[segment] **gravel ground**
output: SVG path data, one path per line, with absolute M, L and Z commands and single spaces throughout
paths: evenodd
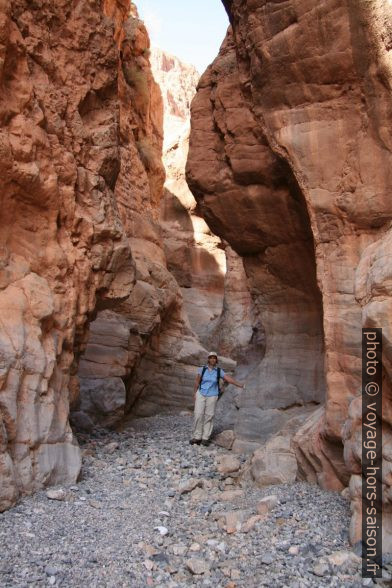
M 188 445 L 192 417 L 185 416 L 163 416 L 133 421 L 121 432 L 96 431 L 93 436 L 80 439 L 84 460 L 81 481 L 74 486 L 41 491 L 20 501 L 16 507 L 0 515 L 0 587 L 49 586 L 101 587 L 105 588 L 159 586 L 169 587 L 202 586 L 231 588 L 240 587 L 311 587 L 318 586 L 355 587 L 374 584 L 361 581 L 359 560 L 350 552 L 343 564 L 334 565 L 324 557 L 337 551 L 348 550 L 349 503 L 339 495 L 304 483 L 274 486 L 261 489 L 240 485 L 234 474 L 219 474 L 216 467 L 216 458 L 230 453 L 221 448 Z M 253 528 L 227 533 L 229 517 L 245 521 L 257 513 L 257 504 L 264 496 L 277 495 L 278 503 L 267 515 L 253 520 Z M 238 490 L 230 495 L 227 490 Z

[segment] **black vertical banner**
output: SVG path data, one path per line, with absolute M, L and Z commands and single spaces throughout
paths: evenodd
M 367 578 L 382 578 L 381 566 L 382 562 L 382 328 L 362 328 L 362 335 L 362 577 Z

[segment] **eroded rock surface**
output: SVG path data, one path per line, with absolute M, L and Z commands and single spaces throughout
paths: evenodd
M 91 326 L 88 345 L 80 363 L 79 373 L 81 390 L 81 403 L 75 406 L 73 417 L 75 424 L 88 429 L 96 424 L 113 425 L 128 412 L 141 416 L 192 408 L 192 393 L 196 367 L 205 360 L 206 351 L 195 336 L 188 321 L 179 284 L 171 260 L 169 242 L 161 225 L 160 213 L 164 176 L 161 160 L 163 139 L 167 143 L 169 129 L 175 133 L 185 125 L 189 125 L 189 102 L 197 73 L 194 68 L 182 66 L 178 60 L 155 50 L 151 55 L 147 36 L 136 36 L 137 31 L 146 31 L 136 11 L 130 21 L 137 41 L 138 69 L 127 70 L 135 90 L 136 102 L 126 102 L 130 121 L 136 104 L 142 127 L 148 130 L 143 134 L 138 133 L 136 145 L 145 174 L 136 174 L 131 167 L 127 185 L 122 186 L 120 207 L 124 229 L 129 241 L 136 267 L 135 284 L 128 297 L 113 309 L 103 309 Z M 185 154 L 180 150 L 178 170 L 185 168 Z M 154 66 L 154 77 L 161 82 L 161 89 L 151 77 L 150 58 Z M 161 81 L 167 74 L 166 87 Z M 144 86 L 141 81 L 142 74 L 145 79 Z M 161 90 L 166 100 L 161 99 Z M 158 76 L 157 63 L 160 67 Z
M 84 343 L 88 318 L 94 311 L 98 298 L 110 305 L 126 296 L 135 280 L 134 262 L 123 229 L 114 191 L 119 183 L 125 183 L 127 174 L 120 154 L 134 140 L 128 128 L 129 121 L 121 108 L 120 93 L 129 91 L 121 70 L 128 60 L 133 60 L 127 23 L 127 2 L 80 2 L 76 8 L 62 1 L 53 4 L 43 1 L 32 2 L 1 2 L 0 63 L 1 89 L 0 117 L 1 167 L 1 291 L 0 295 L 1 335 L 1 391 L 0 395 L 1 435 L 1 473 L 0 508 L 6 508 L 21 492 L 30 491 L 44 484 L 75 480 L 80 469 L 80 455 L 68 422 L 69 404 L 74 388 L 75 360 Z M 119 50 L 122 44 L 125 48 L 122 62 Z
M 163 112 L 161 93 L 150 72 L 148 33 L 129 0 L 82 1 L 77 4 L 17 1 L 0 3 L 0 129 L 1 233 L 0 313 L 1 327 L 0 354 L 0 510 L 7 508 L 19 495 L 49 484 L 72 483 L 80 473 L 80 453 L 68 421 L 71 404 L 76 422 L 86 429 L 93 427 L 97 413 L 105 424 L 111 424 L 124 409 L 153 390 L 156 398 L 163 387 L 163 403 L 171 395 L 163 381 L 158 388 L 154 380 L 159 370 L 171 377 L 173 358 L 181 364 L 177 377 L 181 384 L 187 369 L 191 374 L 205 352 L 194 336 L 183 313 L 180 288 L 167 269 L 158 220 L 165 172 L 161 161 Z M 191 388 L 182 391 L 181 404 L 191 403 Z M 91 335 L 88 341 L 88 325 L 92 319 Z M 140 364 L 143 353 L 148 366 Z
M 243 411 L 250 410 L 260 424 L 260 410 L 275 410 L 291 400 L 295 403 L 323 400 L 324 380 L 326 385 L 325 408 L 296 435 L 297 453 L 302 474 L 328 488 L 342 489 L 350 481 L 353 514 L 350 539 L 355 543 L 360 537 L 361 466 L 360 424 L 361 326 L 383 326 L 385 347 L 383 362 L 384 377 L 384 550 L 391 550 L 390 448 L 391 444 L 390 385 L 390 288 L 389 237 L 392 212 L 391 198 L 391 64 L 389 59 L 391 6 L 385 2 L 305 2 L 301 0 L 280 3 L 224 1 L 233 25 L 214 65 L 203 75 L 192 110 L 193 121 L 187 179 L 210 226 L 242 255 L 265 332 L 266 354 L 254 379 L 262 390 L 243 402 L 237 428 L 241 426 Z M 235 223 L 227 212 L 236 209 Z
M 272 152 L 262 128 L 241 91 L 235 46 L 230 32 L 218 58 L 202 77 L 197 95 L 192 105 L 192 127 L 190 155 L 188 161 L 188 182 L 206 219 L 217 234 L 226 239 L 237 253 L 241 255 L 253 299 L 252 322 L 257 361 L 247 376 L 247 390 L 237 398 L 238 412 L 234 433 L 243 440 L 252 443 L 260 443 L 281 429 L 293 415 L 292 408 L 324 400 L 321 297 L 316 282 L 313 240 L 304 200 L 292 173 L 282 160 Z M 231 346 L 241 342 L 241 328 L 233 329 L 235 322 L 230 320 Z M 233 307 L 238 327 L 241 318 Z
M 186 312 L 192 327 L 204 343 L 208 344 L 208 335 L 212 329 L 213 321 L 219 317 L 222 311 L 226 265 L 225 253 L 220 239 L 212 233 L 205 221 L 198 212 L 196 202 L 185 180 L 185 168 L 189 145 L 190 117 L 190 103 L 195 93 L 199 75 L 195 68 L 158 49 L 153 49 L 151 59 L 153 74 L 161 89 L 164 105 L 164 139 L 163 160 L 166 171 L 166 180 L 161 204 L 160 215 L 164 247 L 169 269 L 176 279 L 181 288 Z

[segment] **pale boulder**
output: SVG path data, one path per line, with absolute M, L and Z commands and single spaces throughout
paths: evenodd
M 250 466 L 251 475 L 253 479 L 258 486 L 263 486 L 275 484 L 280 484 L 295 481 L 297 474 L 297 462 L 295 454 L 291 446 L 291 437 L 275 436 L 268 441 L 264 446 L 254 452 L 251 459 Z
M 219 457 L 217 467 L 218 472 L 224 475 L 229 474 L 236 472 L 240 469 L 241 465 L 240 460 L 236 456 L 232 455 L 225 455 Z
M 226 449 L 229 450 L 232 448 L 235 438 L 234 431 L 232 430 L 225 430 L 220 433 L 214 437 L 213 442 L 217 445 Z

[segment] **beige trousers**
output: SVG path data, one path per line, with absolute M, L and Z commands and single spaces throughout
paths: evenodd
M 211 435 L 213 427 L 213 422 L 218 396 L 208 397 L 203 396 L 198 389 L 196 394 L 196 398 L 194 412 L 194 416 L 193 439 L 199 439 L 208 440 Z

